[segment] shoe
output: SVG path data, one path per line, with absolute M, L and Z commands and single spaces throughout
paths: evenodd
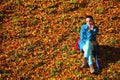
M 90 66 L 89 64 L 90 70 L 90 71 L 93 75 L 95 72 L 95 70 L 92 63 Z
M 81 68 L 87 67 L 87 59 L 85 58 L 83 58 L 83 62 L 81 66 Z

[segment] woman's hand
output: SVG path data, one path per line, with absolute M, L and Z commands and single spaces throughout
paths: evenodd
M 89 30 L 93 30 L 94 26 L 95 25 L 91 25 L 88 27 Z
M 95 41 L 93 41 L 93 45 L 97 45 L 97 42 Z

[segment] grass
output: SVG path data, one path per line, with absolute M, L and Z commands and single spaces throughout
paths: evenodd
M 105 12 L 105 8 L 101 6 L 98 6 L 97 8 L 97 12 L 100 14 L 104 13 Z
M 50 74 L 52 76 L 57 76 L 59 74 L 57 70 L 58 69 L 52 68 L 52 70 Z
M 116 42 L 114 37 L 110 37 L 110 42 L 112 46 L 114 46 Z

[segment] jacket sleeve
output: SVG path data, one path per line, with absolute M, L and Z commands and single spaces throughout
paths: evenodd
M 85 31 L 84 24 L 81 28 L 80 33 L 80 38 L 82 41 L 86 40 L 85 35 Z

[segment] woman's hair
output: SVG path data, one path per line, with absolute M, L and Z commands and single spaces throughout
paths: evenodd
M 89 18 L 93 20 L 93 17 L 91 15 L 87 15 L 86 18 Z

